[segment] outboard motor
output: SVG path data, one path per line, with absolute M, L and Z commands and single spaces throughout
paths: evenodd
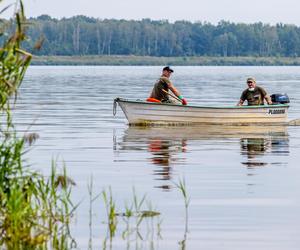
M 270 96 L 273 104 L 283 104 L 290 103 L 290 101 L 288 95 L 284 93 L 285 94 L 273 94 Z

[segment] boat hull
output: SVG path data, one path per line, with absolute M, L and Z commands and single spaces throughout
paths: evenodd
M 257 124 L 268 124 L 272 125 L 279 124 L 283 124 L 287 123 L 287 115 L 289 106 L 285 104 L 273 105 L 249 106 L 217 107 L 193 106 L 187 106 L 170 104 L 152 103 L 141 101 L 134 101 L 118 98 L 114 102 L 119 104 L 125 115 L 130 125 L 185 125 L 208 124 L 242 125 Z

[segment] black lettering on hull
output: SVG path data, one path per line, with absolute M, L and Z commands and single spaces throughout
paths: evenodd
M 279 114 L 285 114 L 285 111 L 287 110 L 283 109 L 269 109 L 268 114 L 274 115 Z

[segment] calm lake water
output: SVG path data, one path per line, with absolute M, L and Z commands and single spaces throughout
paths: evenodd
M 28 161 L 33 167 L 47 174 L 51 166 L 51 160 L 57 160 L 60 167 L 65 164 L 69 175 L 76 183 L 73 194 L 74 203 L 79 205 L 72 226 L 72 232 L 78 244 L 77 249 L 86 249 L 92 245 L 94 250 L 103 248 L 106 235 L 105 212 L 101 196 L 93 202 L 91 212 L 88 191 L 88 186 L 93 178 L 93 196 L 111 188 L 119 212 L 125 212 L 125 205 L 133 200 L 133 188 L 140 200 L 145 194 L 148 201 L 145 210 L 152 208 L 161 213 L 160 217 L 143 221 L 136 230 L 137 222 L 132 221 L 126 235 L 126 222 L 119 216 L 116 236 L 111 243 L 106 243 L 107 248 L 116 249 L 226 249 L 270 249 L 287 250 L 300 248 L 300 127 L 231 127 L 213 126 L 207 127 L 137 128 L 129 127 L 119 107 L 114 118 L 112 113 L 113 99 L 119 97 L 145 99 L 161 71 L 161 67 L 108 67 L 31 67 L 23 83 L 15 113 L 18 130 L 38 133 L 40 137 L 27 155 Z M 173 82 L 181 91 L 190 104 L 223 106 L 236 104 L 242 91 L 246 86 L 245 79 L 249 76 L 254 76 L 259 84 L 267 89 L 269 93 L 288 93 L 291 100 L 289 119 L 300 118 L 300 67 L 174 67 Z M 188 228 L 186 228 L 184 199 L 175 184 L 184 179 L 186 184 L 187 193 L 190 198 Z

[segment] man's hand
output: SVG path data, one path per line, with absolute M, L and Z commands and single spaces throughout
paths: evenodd
M 182 105 L 187 105 L 187 102 L 185 98 L 182 98 L 184 97 L 180 95 L 176 97 L 178 97 L 178 98 L 182 103 Z
M 242 106 L 244 102 L 241 98 L 238 103 L 237 102 L 236 106 Z
M 272 105 L 272 101 L 270 96 L 266 96 L 265 99 L 268 105 Z

